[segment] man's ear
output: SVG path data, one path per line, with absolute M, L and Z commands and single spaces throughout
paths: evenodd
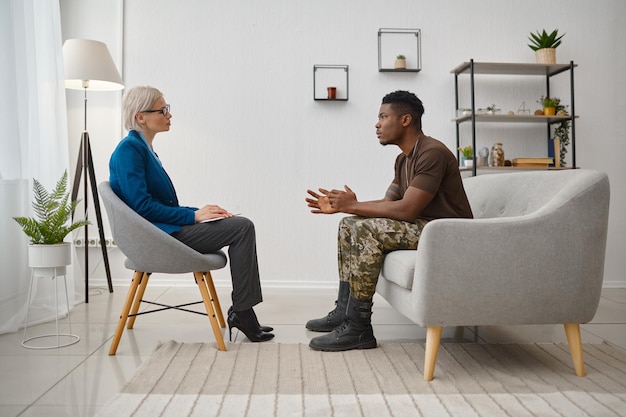
M 402 126 L 404 127 L 408 127 L 412 122 L 412 117 L 410 114 L 406 114 L 401 117 Z

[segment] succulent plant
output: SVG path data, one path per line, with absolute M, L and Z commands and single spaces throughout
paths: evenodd
M 552 33 L 548 34 L 545 29 L 541 32 L 531 33 L 529 39 L 532 43 L 528 45 L 534 52 L 540 49 L 549 48 L 557 48 L 561 44 L 561 40 L 565 34 L 558 36 L 558 29 L 555 29 Z

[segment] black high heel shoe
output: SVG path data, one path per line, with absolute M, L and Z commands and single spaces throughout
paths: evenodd
M 232 328 L 236 328 L 243 332 L 248 339 L 253 342 L 261 342 L 269 340 L 273 338 L 274 334 L 261 331 L 256 322 L 254 313 L 252 309 L 237 312 L 233 312 L 229 315 L 227 320 L 229 328 L 229 340 L 232 341 Z
M 261 325 L 260 324 L 257 317 L 255 312 L 252 309 L 252 313 L 254 316 L 255 321 L 259 328 L 262 332 L 271 332 L 275 329 L 273 327 Z M 229 317 L 234 314 L 233 310 L 233 306 L 229 307 L 227 314 L 228 316 Z M 235 321 L 239 320 L 238 319 L 235 314 L 234 322 Z

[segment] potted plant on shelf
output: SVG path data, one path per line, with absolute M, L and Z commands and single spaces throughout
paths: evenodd
M 396 69 L 406 69 L 406 58 L 404 55 L 400 54 L 401 55 L 397 55 L 395 60 L 394 67 Z
M 464 166 L 470 167 L 473 166 L 473 149 L 471 145 L 470 145 L 463 148 L 458 146 L 458 150 L 462 153 L 464 160 Z
M 536 63 L 541 64 L 556 64 L 556 49 L 561 43 L 562 38 L 565 34 L 558 36 L 558 28 L 549 34 L 544 29 L 542 32 L 530 33 L 529 39 L 531 42 L 528 46 L 535 52 L 536 58 Z
M 38 180 L 33 179 L 33 190 L 34 200 L 32 204 L 36 217 L 13 217 L 30 239 L 28 252 L 29 266 L 34 268 L 50 270 L 57 275 L 64 275 L 66 266 L 71 263 L 71 243 L 64 242 L 64 238 L 72 231 L 80 227 L 88 225 L 90 221 L 84 220 L 69 222 L 78 201 L 69 201 L 69 193 L 67 189 L 68 176 L 66 170 L 51 193 L 44 188 Z
M 538 103 L 542 104 L 543 110 L 543 116 L 555 116 L 557 107 L 559 107 L 560 103 L 560 99 L 555 97 L 541 96 L 541 97 L 538 101 Z

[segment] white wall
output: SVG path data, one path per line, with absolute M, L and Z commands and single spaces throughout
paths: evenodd
M 626 38 L 626 3 L 619 0 L 592 2 L 581 0 L 505 2 L 495 0 L 475 2 L 320 0 L 231 1 L 183 0 L 133 0 L 129 1 L 61 0 L 64 38 L 90 38 L 104 41 L 112 51 L 127 87 L 147 84 L 159 87 L 172 107 L 172 130 L 156 137 L 155 148 L 176 185 L 181 203 L 192 205 L 216 203 L 249 216 L 256 224 L 263 285 L 336 285 L 336 227 L 340 216 L 313 216 L 304 203 L 306 188 L 351 186 L 361 200 L 381 198 L 391 180 L 397 148 L 379 146 L 373 130 L 381 97 L 396 88 L 414 91 L 425 102 L 424 131 L 454 148 L 454 77 L 449 71 L 463 61 L 535 62 L 527 40 L 530 31 L 557 28 L 566 35 L 556 54 L 559 63 L 575 62 L 576 107 L 577 165 L 607 171 L 612 184 L 611 213 L 604 286 L 626 286 L 625 268 L 626 225 L 621 215 L 626 210 L 625 171 L 620 152 L 624 138 L 616 119 L 626 112 L 625 99 L 626 52 L 618 42 Z M 93 93 L 89 99 L 89 124 L 98 181 L 108 178 L 108 158 L 122 134 L 119 119 L 120 93 Z M 379 28 L 420 28 L 422 32 L 422 72 L 399 74 L 377 72 L 377 33 Z M 485 90 L 477 96 L 479 108 L 495 103 L 505 112 L 517 109 L 522 101 L 534 110 L 544 87 L 544 80 L 509 77 L 496 86 L 486 81 Z M 478 140 L 486 146 L 502 140 L 507 157 L 545 155 L 545 128 L 498 126 L 487 129 Z M 313 102 L 313 68 L 315 64 L 349 64 L 350 98 L 347 102 Z M 82 125 L 82 94 L 68 91 L 70 149 L 77 149 Z M 112 252 L 111 260 L 116 282 L 126 283 L 129 276 L 121 265 L 122 257 Z M 553 94 L 568 99 L 567 78 L 553 86 Z M 95 283 L 105 278 L 100 264 L 92 274 Z M 216 274 L 218 280 L 230 279 L 226 271 Z

